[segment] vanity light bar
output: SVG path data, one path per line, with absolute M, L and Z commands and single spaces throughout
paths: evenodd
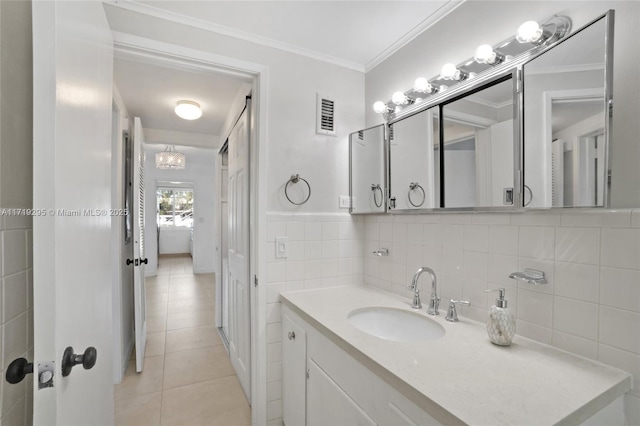
M 541 25 L 534 21 L 528 21 L 522 24 L 514 36 L 495 47 L 488 44 L 481 45 L 476 49 L 473 57 L 459 65 L 448 63 L 443 66 L 439 75 L 429 80 L 421 76 L 415 80 L 412 90 L 405 92 L 398 91 L 393 94 L 391 101 L 386 102 L 378 101 L 373 104 L 374 112 L 384 115 L 386 120 L 390 114 L 400 112 L 406 106 L 423 101 L 425 96 L 431 96 L 446 90 L 450 87 L 442 82 L 450 82 L 454 84 L 475 77 L 478 73 L 464 68 L 471 68 L 474 64 L 485 65 L 485 69 L 475 71 L 482 72 L 490 68 L 511 60 L 516 56 L 534 49 L 549 45 L 559 40 L 568 34 L 571 28 L 571 20 L 564 16 L 554 16 Z M 510 48 L 517 51 L 506 54 L 502 50 Z M 517 45 L 522 45 L 522 49 L 514 46 L 513 40 L 518 41 Z

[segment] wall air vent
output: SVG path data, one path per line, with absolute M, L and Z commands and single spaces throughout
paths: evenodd
M 334 119 L 335 117 L 335 102 L 319 93 L 317 95 L 316 131 L 317 134 L 332 136 L 336 136 L 335 123 Z
M 358 139 L 360 140 L 364 140 L 363 133 L 363 131 L 361 130 L 359 131 L 358 132 Z

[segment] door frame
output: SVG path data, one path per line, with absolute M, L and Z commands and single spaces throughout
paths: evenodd
M 260 182 L 266 182 L 267 101 L 268 91 L 268 66 L 225 56 L 119 32 L 112 31 L 114 42 L 114 54 L 123 54 L 132 55 L 158 63 L 162 63 L 179 68 L 196 69 L 252 79 L 253 107 L 250 131 L 250 170 L 252 174 L 250 181 L 250 279 L 264 284 L 250 286 L 251 320 L 251 406 L 253 424 L 267 424 L 266 363 L 266 290 L 266 259 L 260 254 L 265 252 L 266 242 L 266 191 L 260 191 Z

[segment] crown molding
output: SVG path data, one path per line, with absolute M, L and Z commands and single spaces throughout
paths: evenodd
M 345 60 L 329 55 L 303 48 L 287 43 L 282 42 L 269 38 L 260 36 L 225 26 L 208 22 L 161 9 L 150 5 L 142 4 L 134 0 L 103 0 L 104 3 L 110 6 L 133 12 L 142 14 L 169 21 L 211 32 L 243 40 L 249 42 L 295 54 L 360 72 L 365 72 L 365 67 L 361 64 Z
M 435 12 L 409 31 L 402 37 L 396 41 L 370 61 L 365 64 L 364 71 L 368 72 L 387 59 L 418 36 L 463 4 L 467 0 L 449 0 Z
M 391 56 L 422 33 L 463 4 L 467 0 L 449 0 L 435 12 L 410 30 L 404 35 L 364 65 L 359 63 L 349 61 L 315 51 L 246 32 L 222 25 L 212 23 L 165 10 L 133 0 L 102 0 L 106 5 L 137 13 L 142 14 L 211 32 L 240 39 L 245 41 L 295 54 L 360 72 L 366 73 Z

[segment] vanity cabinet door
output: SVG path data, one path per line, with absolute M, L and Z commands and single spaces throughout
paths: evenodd
M 282 324 L 282 365 L 283 387 L 282 391 L 283 397 L 283 421 L 288 426 L 299 426 L 305 424 L 306 366 L 306 333 L 304 329 L 300 327 L 285 313 L 283 313 Z
M 360 406 L 352 399 L 310 358 L 308 362 L 307 413 L 307 425 L 312 426 L 316 425 L 320 426 L 365 425 L 376 425 L 376 422 L 364 412 Z

